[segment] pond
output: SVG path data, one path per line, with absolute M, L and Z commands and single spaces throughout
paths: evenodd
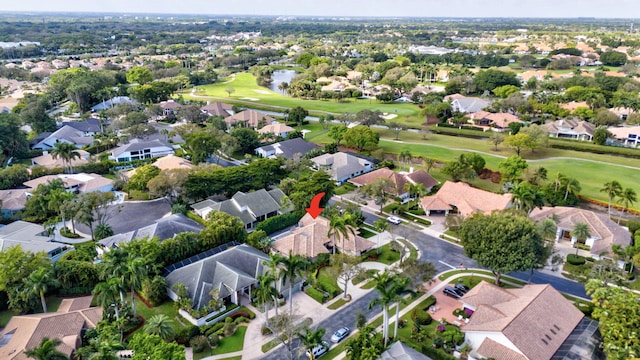
M 278 89 L 278 87 L 282 82 L 286 82 L 290 84 L 292 79 L 299 73 L 294 70 L 277 70 L 273 72 L 271 77 L 272 81 L 269 86 L 270 89 L 275 92 L 281 93 L 281 90 Z

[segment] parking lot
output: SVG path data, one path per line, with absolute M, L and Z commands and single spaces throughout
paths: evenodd
M 436 304 L 434 308 L 435 311 L 429 311 L 429 313 L 434 320 L 438 321 L 444 318 L 448 323 L 455 324 L 460 324 L 460 327 L 464 327 L 465 322 L 460 320 L 452 314 L 455 309 L 462 308 L 462 303 L 458 300 L 451 297 L 447 296 L 440 291 L 433 293 L 437 300 Z M 439 280 L 437 280 L 432 284 L 426 288 L 427 290 L 436 286 L 441 283 Z M 455 284 L 451 283 L 450 286 L 452 286 Z

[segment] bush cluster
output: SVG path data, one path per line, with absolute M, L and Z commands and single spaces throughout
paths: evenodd
M 271 234 L 275 232 L 296 224 L 304 214 L 298 211 L 297 211 L 286 214 L 278 215 L 267 219 L 261 222 L 256 226 L 256 230 L 262 230 L 267 234 Z
M 569 264 L 576 265 L 584 265 L 586 261 L 586 258 L 582 256 L 573 254 L 568 254 L 567 257 L 567 261 Z
M 326 302 L 328 297 L 323 293 L 316 289 L 310 286 L 304 290 L 306 294 L 313 298 L 315 300 L 322 304 Z

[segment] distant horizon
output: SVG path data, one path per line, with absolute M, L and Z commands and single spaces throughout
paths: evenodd
M 320 2 L 305 0 L 256 0 L 230 1 L 207 5 L 200 0 L 183 0 L 178 3 L 168 0 L 112 0 L 108 2 L 89 2 L 82 0 L 59 0 L 55 2 L 42 0 L 24 0 L 22 1 L 6 1 L 0 4 L 0 13 L 59 13 L 139 15 L 169 15 L 183 16 L 294 17 L 351 18 L 456 18 L 463 19 L 476 18 L 553 19 L 612 19 L 637 20 L 640 16 L 640 4 L 635 0 L 486 0 L 457 0 L 454 7 L 450 2 L 434 0 L 398 0 L 393 3 L 383 0 L 327 0 Z

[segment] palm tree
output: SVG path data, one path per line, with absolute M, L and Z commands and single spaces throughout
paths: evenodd
M 555 238 L 555 237 L 557 233 L 557 227 L 554 221 L 550 219 L 545 219 L 539 224 L 538 229 L 541 237 L 545 240 L 549 240 Z
M 544 205 L 544 198 L 541 192 L 534 186 L 527 182 L 519 182 L 512 190 L 512 195 L 516 209 L 522 210 L 527 214 L 531 212 L 534 207 L 540 207 Z
M 30 358 L 40 360 L 67 360 L 68 358 L 61 352 L 57 350 L 57 346 L 61 344 L 61 340 L 57 339 L 51 339 L 44 337 L 41 341 L 39 346 L 37 346 L 29 350 L 25 351 L 25 355 Z
M 137 316 L 137 308 L 135 302 L 135 291 L 141 287 L 142 281 L 148 275 L 147 264 L 144 258 L 138 257 L 134 257 L 130 253 L 126 260 L 124 270 L 121 276 L 122 283 L 130 285 L 131 301 L 134 318 Z
M 637 195 L 634 189 L 630 188 L 625 188 L 620 195 L 620 199 L 617 201 L 620 203 L 624 206 L 622 215 L 623 213 L 624 215 L 624 211 L 630 208 L 637 200 Z M 620 222 L 620 220 L 622 216 L 618 217 L 618 225 Z
M 174 333 L 173 322 L 167 315 L 163 314 L 153 315 L 146 323 L 145 328 L 145 333 L 160 336 L 164 341 L 170 341 L 173 337 Z
M 342 248 L 341 250 L 344 254 L 345 244 L 345 238 L 349 236 L 350 232 L 355 237 L 355 231 L 356 225 L 354 219 L 348 214 L 347 213 L 340 215 L 336 215 L 331 218 L 329 223 L 328 236 L 333 238 L 333 254 L 335 254 L 336 248 L 336 235 L 339 235 L 342 239 Z
M 283 256 L 279 254 L 271 254 L 269 260 L 262 263 L 267 269 L 267 274 L 273 277 L 276 289 L 278 295 L 274 299 L 275 316 L 278 316 L 279 300 L 278 301 L 279 294 L 282 290 L 282 281 L 281 283 L 283 273 L 281 264 Z
M 314 360 L 313 348 L 318 345 L 322 343 L 322 339 L 325 334 L 326 330 L 325 328 L 321 328 L 314 330 L 310 330 L 306 325 L 303 332 L 298 332 L 298 336 L 301 342 L 308 351 L 310 355 L 310 360 Z
M 566 178 L 567 177 L 563 174 L 559 172 L 558 172 L 553 180 L 554 184 L 554 192 L 557 192 L 561 185 L 565 182 Z
M 122 280 L 125 278 L 126 266 L 128 255 L 124 249 L 120 247 L 115 247 L 104 253 L 101 265 L 101 278 L 104 280 L 113 278 L 118 280 L 120 284 L 119 289 L 121 302 L 124 303 L 125 299 L 124 293 L 126 290 L 126 283 Z
M 282 257 L 280 261 L 284 268 L 283 277 L 284 281 L 289 281 L 289 296 L 290 314 L 293 315 L 293 303 L 292 299 L 293 283 L 297 277 L 302 276 L 303 272 L 308 264 L 308 261 L 299 255 L 294 255 L 291 250 L 288 257 Z
M 576 223 L 575 223 L 572 231 L 571 234 L 576 240 L 577 243 L 582 243 L 591 236 L 589 227 L 586 223 L 580 222 Z M 578 253 L 578 246 L 576 243 L 576 256 Z
M 269 319 L 269 305 L 271 301 L 276 300 L 279 294 L 276 288 L 271 285 L 275 280 L 274 276 L 270 274 L 264 274 L 257 277 L 258 282 L 258 286 L 253 293 L 256 297 L 258 303 L 264 305 L 265 311 L 266 322 L 268 325 Z
M 123 349 L 122 343 L 114 338 L 107 338 L 100 336 L 90 340 L 88 345 L 80 348 L 74 353 L 77 358 L 91 360 L 120 360 L 120 357 L 114 352 L 117 350 Z
M 28 289 L 39 296 L 44 313 L 48 313 L 45 295 L 50 285 L 53 285 L 57 282 L 51 269 L 45 268 L 41 268 L 31 273 L 25 280 L 25 283 Z
M 564 200 L 567 200 L 569 194 L 577 195 L 581 190 L 581 188 L 580 184 L 578 180 L 574 178 L 567 178 L 564 184 L 565 191 Z
M 95 299 L 97 304 L 102 307 L 106 311 L 112 304 L 115 308 L 116 319 L 119 319 L 119 305 L 117 300 L 118 294 L 121 290 L 120 283 L 117 278 L 110 278 L 109 280 L 96 284 L 92 292 L 92 294 Z
M 397 277 L 392 285 L 392 291 L 394 295 L 394 299 L 396 303 L 396 310 L 394 328 L 394 339 L 397 339 L 398 333 L 399 316 L 400 310 L 400 306 L 402 303 L 406 303 L 406 298 L 405 300 L 404 295 L 409 294 L 415 294 L 415 292 L 409 287 L 411 282 L 408 277 Z
M 436 160 L 431 158 L 424 158 L 423 161 L 424 166 L 428 167 L 427 168 L 427 173 L 430 173 L 431 169 L 436 165 Z
M 369 309 L 372 309 L 375 305 L 380 305 L 383 310 L 383 330 L 384 346 L 386 347 L 388 339 L 389 315 L 389 305 L 395 302 L 395 289 L 393 288 L 394 276 L 386 268 L 382 273 L 378 273 L 373 276 L 372 279 L 375 283 L 375 288 L 380 296 L 369 303 Z
M 72 144 L 64 142 L 57 142 L 51 151 L 52 159 L 62 159 L 63 165 L 65 172 L 69 173 L 73 173 L 72 160 L 77 159 L 81 157 L 76 147 Z
M 609 199 L 608 206 L 608 212 L 610 218 L 611 216 L 611 204 L 615 198 L 621 196 L 622 192 L 622 187 L 618 181 L 614 180 L 613 181 L 605 183 L 603 188 L 600 189 L 600 192 L 606 193 Z
M 424 184 L 420 183 L 413 183 L 407 182 L 404 186 L 404 190 L 409 193 L 410 197 L 413 198 L 419 198 L 427 194 L 427 189 Z

